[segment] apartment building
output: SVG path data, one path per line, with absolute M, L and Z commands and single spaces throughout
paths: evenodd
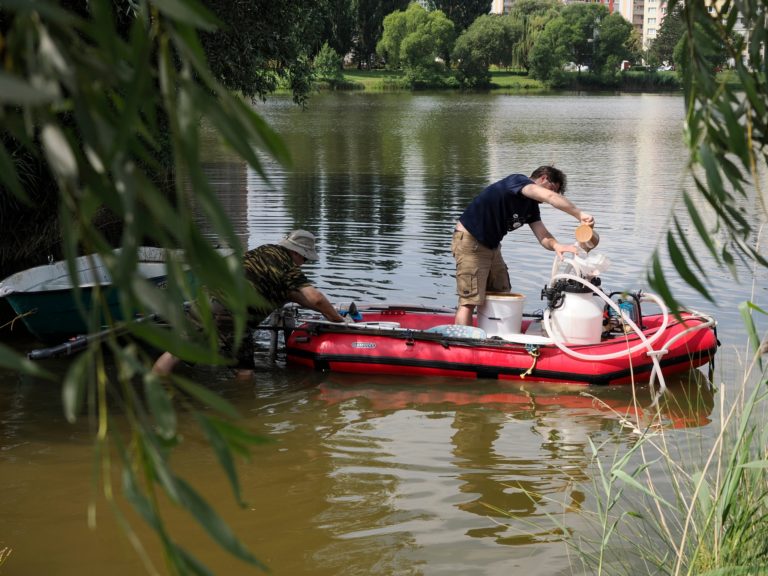
M 513 4 L 514 4 L 514 0 L 493 0 L 491 7 L 491 14 L 508 14 L 510 11 Z

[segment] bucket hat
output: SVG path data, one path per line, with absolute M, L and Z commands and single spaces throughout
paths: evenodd
M 315 249 L 315 236 L 309 232 L 304 230 L 294 230 L 285 236 L 278 244 L 303 256 L 308 260 L 317 261 L 319 257 Z

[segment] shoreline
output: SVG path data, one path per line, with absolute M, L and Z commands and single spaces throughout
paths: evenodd
M 438 91 L 476 93 L 488 93 L 533 94 L 559 92 L 593 92 L 638 93 L 642 92 L 659 93 L 682 93 L 682 85 L 676 72 L 639 71 L 629 71 L 623 72 L 607 82 L 586 72 L 565 72 L 556 84 L 548 86 L 520 71 L 491 71 L 491 83 L 486 87 L 469 89 L 460 87 L 451 75 L 444 76 L 440 82 L 416 86 L 409 86 L 404 79 L 404 74 L 400 71 L 344 69 L 341 80 L 336 81 L 318 80 L 314 85 L 317 91 L 339 91 L 380 93 Z

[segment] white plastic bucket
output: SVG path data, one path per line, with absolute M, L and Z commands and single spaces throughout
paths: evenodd
M 603 308 L 602 301 L 591 293 L 565 293 L 562 305 L 551 312 L 550 321 L 552 333 L 548 335 L 553 339 L 569 345 L 583 345 L 596 344 L 600 342 L 603 329 Z
M 521 333 L 523 307 L 525 296 L 517 293 L 487 293 L 485 303 L 478 308 L 478 327 L 484 329 L 488 337 L 498 336 L 502 338 Z

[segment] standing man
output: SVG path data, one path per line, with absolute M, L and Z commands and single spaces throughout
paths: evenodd
M 547 229 L 541 220 L 539 204 L 546 203 L 578 219 L 581 224 L 594 225 L 594 218 L 581 210 L 564 197 L 566 178 L 562 171 L 551 166 L 540 166 L 528 177 L 522 174 L 513 174 L 487 187 L 472 201 L 458 220 L 452 239 L 452 252 L 456 261 L 456 280 L 459 302 L 454 324 L 472 325 L 472 318 L 475 307 L 484 304 L 486 292 L 509 292 L 511 288 L 508 271 L 501 253 L 501 241 L 508 232 L 528 224 L 539 242 L 544 248 L 556 252 L 561 258 L 565 252 L 577 252 L 576 246 L 560 244 Z
M 322 313 L 328 321 L 337 322 L 351 321 L 341 316 L 322 292 L 312 286 L 300 267 L 308 260 L 318 260 L 314 235 L 304 230 L 294 230 L 276 244 L 266 244 L 245 253 L 243 263 L 245 276 L 255 289 L 263 304 L 257 308 L 249 308 L 248 326 L 252 329 L 257 327 L 271 312 L 289 302 L 295 302 L 302 306 Z M 212 295 L 210 305 L 218 333 L 220 352 L 237 360 L 237 368 L 247 370 L 254 368 L 252 339 L 246 335 L 238 349 L 234 349 L 235 339 L 233 319 L 230 312 Z M 154 362 L 153 371 L 158 374 L 169 374 L 180 360 L 167 351 Z M 193 323 L 200 324 L 198 312 L 193 306 L 189 313 Z

